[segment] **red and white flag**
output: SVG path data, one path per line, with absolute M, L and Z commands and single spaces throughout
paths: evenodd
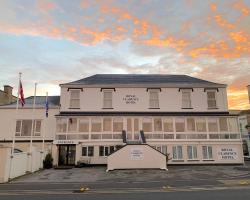
M 23 88 L 22 86 L 21 79 L 20 81 L 19 88 L 20 86 L 19 90 L 20 98 L 20 102 L 22 105 L 23 107 L 25 103 Z

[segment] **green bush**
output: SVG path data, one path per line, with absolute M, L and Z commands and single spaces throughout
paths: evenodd
M 43 161 L 43 168 L 48 169 L 53 167 L 53 159 L 51 153 L 48 153 Z

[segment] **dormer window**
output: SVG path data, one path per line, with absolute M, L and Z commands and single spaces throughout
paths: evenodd
M 70 89 L 70 108 L 73 109 L 79 109 L 80 107 L 80 89 Z
M 103 93 L 103 108 L 106 109 L 112 109 L 112 99 L 113 93 L 112 95 L 112 90 L 104 90 Z
M 188 109 L 192 108 L 191 105 L 191 90 L 189 89 L 182 89 L 182 109 Z

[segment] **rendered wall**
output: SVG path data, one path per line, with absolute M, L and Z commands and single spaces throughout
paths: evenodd
M 110 155 L 107 159 L 107 171 L 117 169 L 147 169 L 145 168 L 152 169 L 167 169 L 166 166 L 166 156 L 147 145 L 126 145 L 126 146 Z

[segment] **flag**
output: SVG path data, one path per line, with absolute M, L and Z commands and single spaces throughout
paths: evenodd
M 46 117 L 48 117 L 49 104 L 48 99 L 48 95 L 46 95 L 45 109 L 46 111 Z
M 25 102 L 23 89 L 22 84 L 20 79 L 19 90 L 20 97 L 20 101 L 22 105 L 23 107 L 25 103 Z

